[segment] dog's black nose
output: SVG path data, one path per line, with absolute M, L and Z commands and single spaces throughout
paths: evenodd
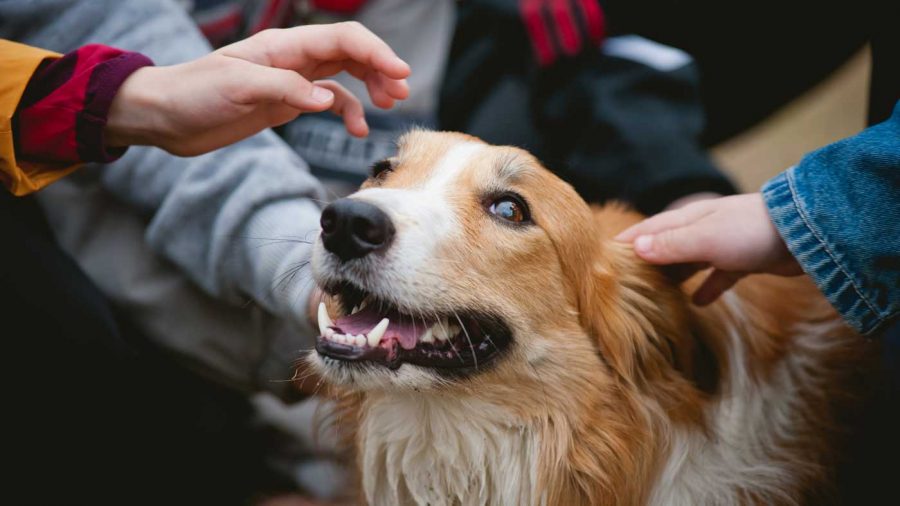
M 325 248 L 336 255 L 343 261 L 362 257 L 375 250 L 387 247 L 392 239 L 395 231 L 393 224 L 387 214 L 374 205 L 366 202 L 347 198 L 343 198 L 333 202 L 323 210 L 321 218 L 322 237 Z

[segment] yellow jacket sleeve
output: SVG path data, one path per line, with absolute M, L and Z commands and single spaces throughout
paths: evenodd
M 5 40 L 0 39 L 0 182 L 14 195 L 21 196 L 38 190 L 75 170 L 79 165 L 39 164 L 16 159 L 12 125 L 13 116 L 30 79 L 42 61 L 48 58 L 58 58 L 60 54 Z

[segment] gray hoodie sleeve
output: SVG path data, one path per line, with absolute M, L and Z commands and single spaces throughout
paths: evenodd
M 103 186 L 118 198 L 150 217 L 145 237 L 153 250 L 178 266 L 209 294 L 239 304 L 249 296 L 276 315 L 288 317 L 306 330 L 305 301 L 313 286 L 306 268 L 310 242 L 318 231 L 319 202 L 323 197 L 322 187 L 309 173 L 307 165 L 270 130 L 231 146 L 199 157 L 179 158 L 154 148 L 132 147 L 121 160 L 100 169 Z M 0 36 L 64 53 L 86 43 L 100 43 L 143 53 L 162 66 L 200 57 L 212 50 L 185 11 L 173 0 L 35 0 L 28 2 L 0 1 Z

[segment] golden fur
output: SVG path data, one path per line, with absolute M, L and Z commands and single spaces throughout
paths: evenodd
M 515 333 L 509 352 L 485 369 L 460 380 L 435 382 L 415 388 L 380 386 L 365 389 L 358 377 L 337 376 L 313 356 L 311 366 L 331 382 L 340 401 L 336 424 L 362 455 L 380 403 L 419 406 L 423 417 L 440 416 L 441 407 L 473 402 L 490 412 L 483 423 L 504 425 L 493 436 L 511 445 L 535 443 L 533 476 L 519 486 L 534 488 L 526 500 L 556 505 L 706 504 L 800 504 L 827 481 L 833 444 L 833 398 L 842 385 L 844 371 L 860 357 L 853 350 L 857 337 L 840 323 L 836 314 L 806 278 L 749 277 L 716 303 L 701 309 L 691 304 L 688 295 L 700 282 L 700 274 L 678 286 L 660 269 L 641 262 L 627 245 L 612 241 L 614 234 L 642 218 L 618 204 L 592 209 L 572 190 L 521 149 L 485 146 L 454 178 L 448 191 L 446 212 L 457 216 L 462 235 L 437 244 L 430 269 L 421 273 L 423 282 L 439 284 L 447 305 L 483 307 L 503 316 Z M 416 188 L 435 175 L 431 171 L 454 144 L 481 142 L 459 134 L 414 132 L 404 137 L 394 170 L 383 182 L 369 182 L 365 187 Z M 701 469 L 707 451 L 726 462 L 757 458 L 779 476 L 769 481 L 726 475 L 719 500 L 700 497 L 693 492 L 694 468 Z M 529 201 L 536 226 L 515 231 L 487 218 L 477 196 L 485 189 L 513 189 Z M 743 432 L 742 420 L 727 410 L 758 402 L 763 413 L 747 408 L 747 423 L 771 432 L 752 445 L 758 456 L 741 453 L 740 443 L 727 441 L 729 434 Z M 446 503 L 499 503 L 503 500 L 479 477 L 465 477 L 488 491 L 477 496 L 443 495 Z M 362 475 L 382 476 L 380 466 L 396 465 L 388 458 L 378 461 L 359 459 Z M 361 497 L 377 503 L 388 501 L 371 490 Z M 412 503 L 418 492 L 406 490 L 395 496 Z M 767 422 L 765 411 L 785 417 L 783 422 Z M 776 400 L 753 392 L 783 392 Z M 673 461 L 679 450 L 687 463 Z M 470 431 L 488 430 L 473 424 Z M 658 494 L 671 494 L 672 503 Z

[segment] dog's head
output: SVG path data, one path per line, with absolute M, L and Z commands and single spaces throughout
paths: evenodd
M 622 210 L 611 210 L 600 220 L 572 188 L 541 166 L 535 158 L 521 149 L 492 146 L 466 135 L 417 131 L 403 137 L 397 157 L 376 163 L 371 177 L 359 192 L 329 205 L 322 214 L 322 233 L 316 244 L 312 263 L 317 283 L 330 297 L 319 313 L 320 335 L 312 360 L 316 368 L 332 383 L 359 390 L 391 388 L 465 388 L 488 384 L 512 387 L 548 374 L 562 382 L 569 371 L 588 368 L 638 384 L 654 374 L 669 374 L 661 363 L 691 367 L 691 346 L 671 346 L 687 324 L 681 292 L 665 282 L 660 273 L 638 262 L 628 247 L 611 241 L 612 234 L 640 218 Z

